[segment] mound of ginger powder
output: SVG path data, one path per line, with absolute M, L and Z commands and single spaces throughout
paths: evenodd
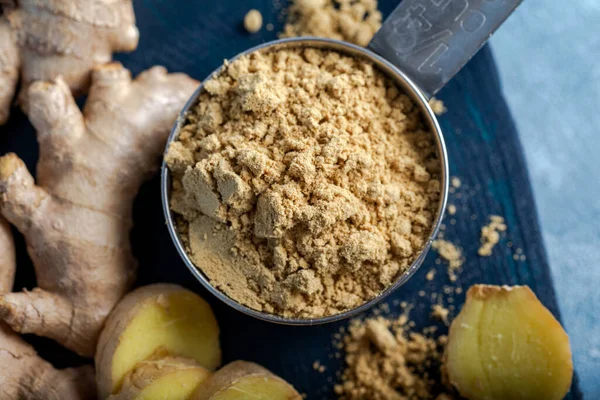
M 422 119 L 420 109 L 370 62 L 331 51 L 307 48 L 252 53 L 224 66 L 220 74 L 206 82 L 198 101 L 189 111 L 178 138 L 170 145 L 166 159 L 173 179 L 170 206 L 177 217 L 176 226 L 194 264 L 205 273 L 214 286 L 236 301 L 253 309 L 292 318 L 312 318 L 330 315 L 354 308 L 373 298 L 402 274 L 420 253 L 431 230 L 440 197 L 440 167 L 433 136 Z

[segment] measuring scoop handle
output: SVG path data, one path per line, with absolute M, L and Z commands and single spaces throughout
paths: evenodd
M 432 96 L 446 84 L 476 53 L 493 33 L 523 0 L 403 0 L 385 21 L 368 46 L 372 50 L 391 62 L 415 81 L 427 96 Z

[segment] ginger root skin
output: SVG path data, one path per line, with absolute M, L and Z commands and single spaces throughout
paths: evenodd
M 170 130 L 178 113 L 199 83 L 183 74 L 168 74 L 163 67 L 153 67 L 132 80 L 130 72 L 117 62 L 93 68 L 91 88 L 83 112 L 79 110 L 65 81 L 60 78 L 53 82 L 36 82 L 29 87 L 29 117 L 37 132 L 40 154 L 37 166 L 37 184 L 21 160 L 14 153 L 0 157 L 0 212 L 25 236 L 28 252 L 34 264 L 38 287 L 30 291 L 0 295 L 0 318 L 9 324 L 14 331 L 48 337 L 83 356 L 93 357 L 100 331 L 110 311 L 132 285 L 136 274 L 136 262 L 131 252 L 129 235 L 132 224 L 132 204 L 139 187 L 158 167 L 158 162 Z
M 18 47 L 9 23 L 6 19 L 0 17 L 0 54 L 3 54 L 0 58 L 0 125 L 5 124 L 8 119 L 10 114 L 10 110 L 19 78 L 19 70 L 21 65 L 21 61 Z
M 162 359 L 142 361 L 125 377 L 120 391 L 116 394 L 109 396 L 108 400 L 187 400 L 199 385 L 211 375 L 210 371 L 192 360 L 180 357 L 167 357 Z
M 154 284 L 136 289 L 123 298 L 111 313 L 100 336 L 95 360 L 99 397 L 104 398 L 119 392 L 126 376 L 142 362 L 149 360 L 155 361 L 168 357 L 183 357 L 194 361 L 208 370 L 214 370 L 221 363 L 221 352 L 219 342 L 219 328 L 211 308 L 204 300 L 194 293 L 180 286 L 172 284 Z
M 572 358 L 568 336 L 559 323 L 527 286 L 506 286 L 474 285 L 468 290 L 464 306 L 450 327 L 444 365 L 448 380 L 463 397 L 472 400 L 560 400 L 566 395 L 571 385 L 573 370 Z
M 94 399 L 95 387 L 94 372 L 90 366 L 60 370 L 55 369 L 51 364 L 39 357 L 34 349 L 4 323 L 0 323 L 0 364 L 2 368 L 0 372 L 0 399 L 58 400 L 69 400 Z M 0 292 L 4 293 L 10 291 L 13 285 L 16 263 L 14 245 L 10 228 L 6 221 L 0 218 Z
M 16 253 L 10 226 L 6 220 L 0 217 L 0 293 L 11 292 L 16 272 Z
M 128 52 L 136 49 L 139 39 L 139 32 L 136 26 L 132 0 L 71 0 L 67 2 L 60 0 L 21 0 L 3 2 L 3 14 L 0 18 L 0 52 L 3 56 L 0 78 L 0 125 L 9 117 L 10 107 L 20 73 L 21 79 L 21 90 L 20 99 L 24 109 L 28 109 L 27 91 L 33 81 L 51 81 L 61 76 L 75 96 L 86 93 L 90 84 L 91 72 L 94 66 L 106 63 L 111 61 L 113 52 Z
M 268 370 L 256 364 L 245 361 L 235 361 L 223 367 L 202 383 L 197 389 L 191 399 L 194 400 L 240 400 L 248 398 L 255 400 L 302 400 L 301 396 L 291 385 L 281 378 L 275 375 Z

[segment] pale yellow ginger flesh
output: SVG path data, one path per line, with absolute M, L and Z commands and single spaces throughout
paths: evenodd
M 195 361 L 201 366 L 210 370 L 216 369 L 221 361 L 218 324 L 210 307 L 204 300 L 194 293 L 177 285 L 169 284 L 155 284 L 136 289 L 123 298 L 110 315 L 100 336 L 95 360 L 97 373 L 98 390 L 101 399 L 118 392 L 126 375 L 135 368 L 138 363 L 150 359 L 155 360 L 170 356 L 184 357 Z
M 83 94 L 89 86 L 93 66 L 110 62 L 113 52 L 132 51 L 137 47 L 139 36 L 135 23 L 135 16 L 131 0 L 68 0 L 23 0 L 19 1 L 2 1 L 2 14 L 0 18 L 0 96 L 0 125 L 8 119 L 13 97 L 21 75 L 21 100 L 27 109 L 27 93 L 29 85 L 35 81 L 53 80 L 61 76 L 69 87 L 76 95 Z
M 466 301 L 460 313 L 451 324 L 445 358 L 445 365 L 449 381 L 457 388 L 461 395 L 471 400 L 561 400 L 570 388 L 573 372 L 572 358 L 568 337 L 559 323 L 527 286 L 503 287 L 483 285 L 474 285 L 468 290 Z
M 94 394 L 95 382 L 92 368 L 88 366 L 58 370 L 37 355 L 34 349 L 4 323 L 0 323 L 0 399 L 57 400 L 68 400 L 91 399 L 95 398 Z M 0 217 L 0 293 L 9 292 L 13 285 L 16 265 L 14 245 L 9 225 Z
M 302 398 L 298 392 L 289 384 L 285 381 L 264 368 L 256 364 L 244 361 L 236 361 L 227 365 L 218 371 L 200 385 L 191 400 L 301 400 Z
M 178 357 L 168 357 L 163 359 L 143 361 L 137 364 L 133 371 L 128 374 L 124 380 L 121 390 L 117 394 L 109 396 L 109 400 L 188 400 L 196 388 L 211 375 L 210 371 L 192 360 Z
M 140 185 L 158 169 L 161 152 L 178 113 L 199 83 L 183 74 L 168 74 L 163 67 L 153 67 L 132 80 L 130 72 L 117 62 L 94 68 L 89 96 L 82 112 L 76 104 L 66 82 L 60 78 L 53 82 L 36 82 L 29 87 L 30 106 L 27 114 L 37 132 L 40 152 L 36 182 L 21 159 L 13 153 L 0 157 L 0 211 L 24 236 L 35 269 L 38 287 L 30 291 L 0 295 L 0 316 L 14 331 L 48 337 L 83 356 L 94 356 L 98 336 L 106 318 L 113 307 L 130 288 L 136 276 L 136 262 L 130 248 L 129 235 L 132 224 L 132 204 Z

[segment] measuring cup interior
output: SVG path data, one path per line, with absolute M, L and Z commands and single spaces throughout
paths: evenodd
M 298 37 L 278 40 L 266 43 L 250 49 L 233 58 L 230 62 L 242 56 L 258 51 L 275 51 L 285 48 L 309 47 L 335 51 L 351 56 L 363 58 L 371 62 L 397 84 L 400 90 L 410 97 L 421 110 L 422 118 L 435 138 L 441 173 L 440 182 L 440 198 L 434 222 L 430 234 L 421 252 L 408 269 L 389 286 L 375 297 L 356 308 L 332 315 L 318 318 L 306 319 L 286 318 L 252 309 L 235 301 L 213 286 L 208 278 L 192 261 L 187 253 L 174 223 L 174 216 L 169 206 L 171 182 L 170 173 L 164 159 L 161 168 L 161 192 L 163 208 L 169 232 L 183 261 L 191 272 L 205 288 L 225 303 L 237 310 L 257 318 L 276 323 L 292 325 L 312 325 L 333 322 L 357 315 L 376 304 L 409 280 L 422 264 L 434 238 L 439 231 L 448 196 L 448 165 L 447 154 L 441 130 L 434 114 L 421 90 L 406 75 L 380 56 L 364 48 L 336 40 L 310 37 Z M 188 110 L 195 105 L 200 94 L 205 89 L 202 84 L 188 101 L 180 114 L 168 139 L 166 150 L 172 141 L 176 139 L 185 122 Z M 221 67 L 211 74 L 204 82 L 221 72 Z

